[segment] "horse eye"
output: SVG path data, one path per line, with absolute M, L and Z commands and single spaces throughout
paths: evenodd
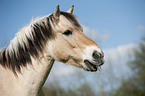
M 72 31 L 70 30 L 66 30 L 63 34 L 67 36 L 72 35 Z

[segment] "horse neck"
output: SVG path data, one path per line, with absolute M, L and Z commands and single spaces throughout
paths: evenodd
M 49 74 L 54 62 L 54 59 L 48 56 L 42 56 L 38 58 L 32 58 L 32 63 L 27 65 L 26 67 L 21 67 L 21 73 L 17 72 L 17 77 L 13 72 L 13 71 L 0 65 L 0 96 L 39 96 L 38 94 L 40 94 L 42 87 L 46 80 Z M 8 91 L 9 89 L 9 93 Z M 43 95 L 39 95 L 41 96 Z
M 51 69 L 54 62 L 54 61 L 55 60 L 50 57 L 41 57 L 40 59 L 36 59 L 32 58 L 32 64 L 29 64 L 28 66 L 21 69 L 22 73 L 20 74 L 18 74 L 19 83 L 20 83 L 22 87 L 25 87 L 23 88 L 28 91 L 24 92 L 29 96 L 32 96 L 30 95 L 34 96 L 38 94 L 41 90 L 41 89 L 47 78 L 49 74 Z

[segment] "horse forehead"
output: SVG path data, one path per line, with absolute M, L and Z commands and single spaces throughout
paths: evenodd
M 68 27 L 74 28 L 74 27 L 73 23 L 68 20 L 65 16 L 61 15 L 60 16 L 59 21 L 60 19 L 59 26 Z

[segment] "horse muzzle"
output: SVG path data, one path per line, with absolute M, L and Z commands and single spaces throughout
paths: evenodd
M 96 51 L 94 51 L 92 55 L 92 60 L 88 60 L 86 58 L 84 61 L 85 66 L 86 64 L 86 68 L 83 68 L 87 71 L 89 71 L 94 72 L 98 70 L 100 66 L 101 67 L 104 63 L 104 53 L 102 53 L 104 52 L 100 53 Z

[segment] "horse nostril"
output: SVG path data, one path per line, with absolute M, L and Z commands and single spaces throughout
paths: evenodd
M 94 53 L 92 55 L 94 59 L 102 58 L 103 57 L 102 54 L 96 51 L 94 51 Z
M 96 59 L 101 58 L 101 54 L 96 51 L 94 51 L 94 53 L 92 55 L 94 59 Z

